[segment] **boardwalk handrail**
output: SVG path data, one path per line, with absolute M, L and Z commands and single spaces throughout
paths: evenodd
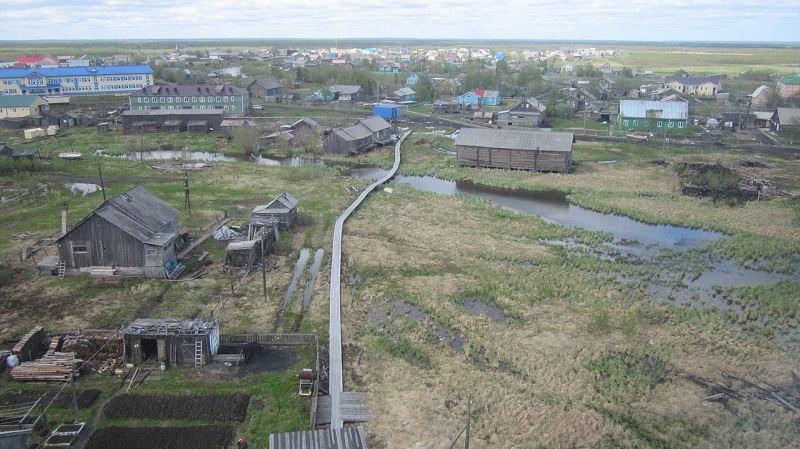
M 412 131 L 407 131 L 398 141 L 395 146 L 395 160 L 393 166 L 386 175 L 363 190 L 355 200 L 336 221 L 334 232 L 331 267 L 329 328 L 329 392 L 331 400 L 331 429 L 343 429 L 343 421 L 341 417 L 341 395 L 343 391 L 341 325 L 341 299 L 341 242 L 344 222 L 352 213 L 375 188 L 385 183 L 395 176 L 400 164 L 400 154 L 402 143 Z

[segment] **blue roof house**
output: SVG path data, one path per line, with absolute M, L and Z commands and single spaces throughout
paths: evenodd
M 415 85 L 418 81 L 419 77 L 416 73 L 413 73 L 407 77 L 406 80 L 406 85 L 411 86 L 411 85 Z

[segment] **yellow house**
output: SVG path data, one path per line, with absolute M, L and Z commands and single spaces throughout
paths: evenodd
M 690 77 L 670 76 L 665 78 L 663 87 L 672 89 L 677 92 L 686 95 L 706 97 L 715 97 L 720 91 L 719 77 Z
M 48 104 L 45 99 L 38 95 L 9 95 L 7 96 L 0 96 L 0 119 L 11 118 L 22 118 L 34 115 L 42 115 L 42 107 Z

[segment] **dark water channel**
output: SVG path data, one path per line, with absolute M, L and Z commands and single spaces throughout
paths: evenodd
M 297 261 L 295 264 L 293 272 L 293 276 L 285 294 L 283 300 L 283 305 L 279 315 L 282 316 L 286 308 L 291 302 L 294 295 L 297 291 L 299 280 L 304 270 L 310 255 L 310 250 L 307 248 L 302 248 Z
M 732 307 L 714 293 L 714 287 L 736 287 L 772 284 L 779 281 L 794 279 L 792 275 L 756 270 L 743 267 L 731 260 L 718 260 L 706 255 L 688 257 L 689 251 L 696 248 L 701 249 L 711 241 L 730 237 L 718 232 L 665 225 L 651 225 L 622 216 L 600 213 L 569 203 L 564 193 L 555 191 L 535 192 L 522 192 L 478 186 L 469 182 L 451 181 L 431 177 L 397 176 L 393 182 L 409 185 L 418 190 L 448 195 L 467 194 L 486 199 L 494 204 L 515 212 L 540 217 L 547 222 L 581 229 L 611 233 L 614 239 L 609 243 L 589 246 L 571 241 L 549 241 L 545 243 L 565 247 L 568 253 L 581 254 L 589 253 L 606 260 L 658 266 L 661 274 L 645 280 L 649 285 L 647 289 L 654 299 L 663 299 L 675 302 L 691 302 L 701 306 L 727 308 Z M 382 177 L 387 171 L 374 167 L 357 167 L 346 172 L 356 179 L 376 179 Z M 659 257 L 665 250 L 679 254 L 665 261 Z M 625 283 L 632 281 L 621 277 L 616 280 Z M 695 273 L 702 268 L 701 274 L 686 274 Z M 702 259 L 698 266 L 698 256 Z

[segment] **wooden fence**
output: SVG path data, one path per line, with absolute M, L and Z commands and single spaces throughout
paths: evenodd
M 236 344 L 255 343 L 277 346 L 317 345 L 317 334 L 268 334 L 250 333 L 244 334 L 224 333 L 220 335 L 220 343 Z

